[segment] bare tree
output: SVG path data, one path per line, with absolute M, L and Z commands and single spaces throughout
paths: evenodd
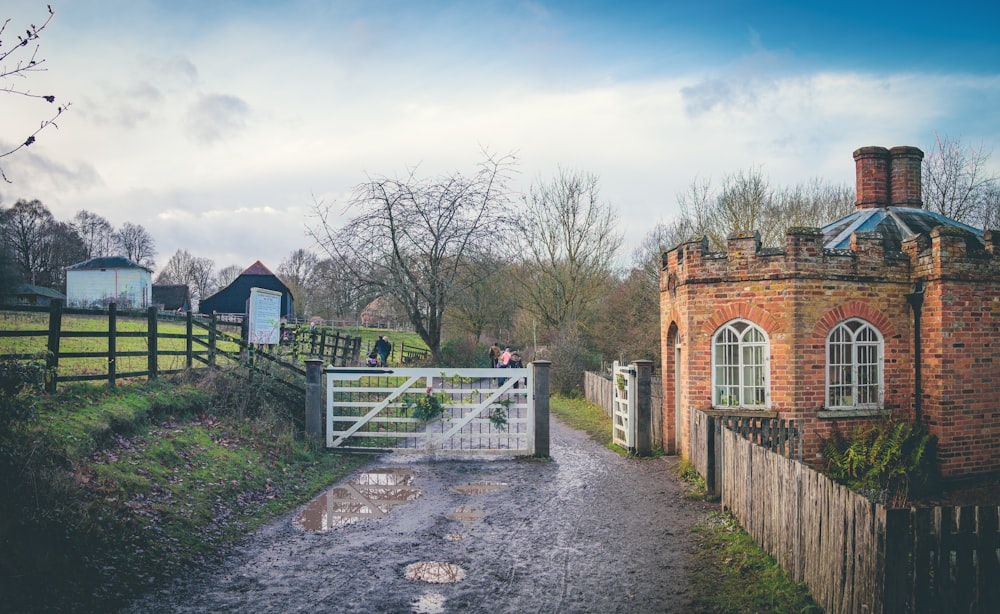
M 519 279 L 522 291 L 529 303 L 528 308 L 551 330 L 563 329 L 567 325 L 577 325 L 582 318 L 586 308 L 600 296 L 614 266 L 615 256 L 622 242 L 622 235 L 617 229 L 615 211 L 606 203 L 601 201 L 597 175 L 560 169 L 558 175 L 549 182 L 536 182 L 525 199 L 524 227 L 519 236 L 520 253 L 524 263 L 524 273 Z
M 180 284 L 187 285 L 193 299 L 202 300 L 215 291 L 214 266 L 214 261 L 208 258 L 192 256 L 187 250 L 178 250 L 168 261 L 156 279 L 156 284 Z
M 278 265 L 277 274 L 292 292 L 297 310 L 300 315 L 311 315 L 311 293 L 312 277 L 319 259 L 316 255 L 305 249 L 300 248 L 295 250 Z
M 783 229 L 772 223 L 776 217 L 774 209 L 774 194 L 768 180 L 757 167 L 747 170 L 740 170 L 724 178 L 722 187 L 717 199 L 714 210 L 717 221 L 708 231 L 709 238 L 714 244 L 725 246 L 729 233 L 760 231 L 763 245 L 773 245 Z
M 375 288 L 359 283 L 353 276 L 352 271 L 360 267 L 347 265 L 340 259 L 326 258 L 318 261 L 310 280 L 310 294 L 313 303 L 311 313 L 327 319 L 357 319 L 364 307 L 378 296 Z
M 97 214 L 81 209 L 74 217 L 71 224 L 85 245 L 87 258 L 103 257 L 113 255 L 115 244 L 114 229 L 107 219 Z
M 149 268 L 153 268 L 154 264 L 153 258 L 156 254 L 155 247 L 155 241 L 144 227 L 138 224 L 127 222 L 115 233 L 115 242 L 120 254 L 126 258 Z
M 402 306 L 411 324 L 430 350 L 435 361 L 439 361 L 443 313 L 467 278 L 461 273 L 469 266 L 471 253 L 493 252 L 500 249 L 492 237 L 513 224 L 506 183 L 514 160 L 512 155 L 496 157 L 484 151 L 485 158 L 474 175 L 467 177 L 458 172 L 432 180 L 419 179 L 413 169 L 402 178 L 375 177 L 356 187 L 347 208 L 355 216 L 342 227 L 332 226 L 331 206 L 316 202 L 315 211 L 317 223 L 308 229 L 310 234 L 328 255 L 348 267 L 355 284 L 368 287 Z
M 513 317 L 519 305 L 518 296 L 509 290 L 516 284 L 512 268 L 507 260 L 498 261 L 488 258 L 474 258 L 461 274 L 467 278 L 461 283 L 447 315 L 450 328 L 462 331 L 479 344 L 483 334 L 490 334 L 494 337 L 499 337 L 501 329 L 509 331 L 512 327 Z
M 54 16 L 54 12 L 49 4 L 47 18 L 39 27 L 31 23 L 23 35 L 16 34 L 17 42 L 10 42 L 5 46 L 3 41 L 11 41 L 5 35 L 11 21 L 8 17 L 0 26 L 0 84 L 0 92 L 41 100 L 51 104 L 55 104 L 55 96 L 50 94 L 37 94 L 28 89 L 14 86 L 9 80 L 13 78 L 27 78 L 30 73 L 47 70 L 43 66 L 45 59 L 38 57 L 39 45 L 35 44 Z M 7 157 L 19 150 L 33 144 L 41 131 L 50 126 L 58 127 L 55 122 L 71 104 L 58 105 L 54 114 L 42 121 L 38 127 L 25 138 L 19 139 L 17 145 L 8 149 L 0 150 L 0 159 Z M 10 182 L 2 166 L 0 166 L 0 177 L 5 181 Z
M 1000 177 L 990 172 L 988 165 L 992 152 L 981 145 L 977 148 L 963 145 L 961 139 L 936 136 L 935 144 L 923 159 L 922 178 L 922 192 L 926 208 L 960 222 L 974 226 L 985 227 L 987 223 L 995 223 L 996 207 L 996 191 Z
M 817 177 L 806 182 L 789 187 L 781 187 L 775 190 L 773 214 L 778 230 L 782 232 L 793 227 L 820 227 L 851 214 L 855 209 L 855 189 L 845 184 L 832 184 Z
M 242 272 L 243 268 L 238 265 L 232 264 L 218 270 L 213 277 L 213 284 L 216 289 L 220 289 L 225 287 L 232 283 Z
M 27 201 L 20 200 L 8 209 L 0 209 L 0 239 L 8 247 L 9 253 L 21 277 L 33 284 L 49 286 L 62 286 L 65 280 L 64 267 L 85 259 L 86 255 L 84 244 L 71 226 L 56 221 L 49 210 L 38 200 Z
M 11 256 L 21 277 L 33 285 L 39 282 L 39 276 L 46 267 L 49 253 L 48 236 L 55 221 L 50 211 L 38 200 L 27 201 L 19 199 L 11 208 L 0 210 L 0 237 L 10 250 Z

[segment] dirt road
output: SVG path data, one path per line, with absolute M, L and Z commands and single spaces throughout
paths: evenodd
M 682 612 L 688 610 L 687 567 L 694 540 L 689 529 L 717 506 L 683 499 L 683 487 L 671 473 L 672 458 L 638 460 L 621 457 L 553 420 L 551 431 L 551 460 L 430 461 L 393 455 L 382 457 L 310 512 L 284 518 L 253 535 L 215 566 L 200 570 L 131 605 L 130 612 L 518 612 Z M 309 530 L 304 526 L 339 525 L 358 515 L 381 516 L 325 530 Z M 369 497 L 375 505 L 343 504 Z

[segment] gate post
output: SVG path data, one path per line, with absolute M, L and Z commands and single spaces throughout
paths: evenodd
M 634 432 L 635 436 L 635 451 L 638 456 L 648 456 L 652 454 L 651 443 L 652 415 L 651 410 L 651 387 L 653 362 L 649 360 L 636 360 L 631 363 L 636 373 L 636 407 Z
M 306 386 L 305 421 L 306 435 L 307 439 L 318 443 L 322 441 L 322 412 L 323 400 L 322 387 L 323 359 L 306 359 Z
M 545 458 L 550 456 L 549 394 L 549 384 L 551 361 L 537 360 L 531 363 L 534 388 L 532 392 L 534 411 L 534 457 Z

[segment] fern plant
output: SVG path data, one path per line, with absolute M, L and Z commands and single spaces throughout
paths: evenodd
M 936 438 L 927 434 L 919 427 L 901 420 L 890 420 L 858 427 L 850 438 L 846 438 L 837 430 L 820 445 L 826 472 L 837 481 L 878 502 L 891 506 L 903 505 L 913 495 L 923 492 L 931 485 L 937 473 Z

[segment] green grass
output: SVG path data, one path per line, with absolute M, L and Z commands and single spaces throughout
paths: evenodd
M 111 390 L 98 386 L 72 385 L 55 395 L 25 397 L 37 401 L 32 419 L 0 434 L 0 594 L 13 594 L 12 610 L 109 610 L 139 592 L 153 586 L 299 504 L 369 461 L 371 457 L 330 452 L 297 438 L 287 416 L 300 408 L 284 408 L 264 393 L 264 384 L 246 385 L 247 381 L 199 370 L 195 380 L 136 383 Z
M 713 513 L 707 521 L 695 527 L 700 547 L 695 553 L 695 565 L 691 580 L 692 607 L 694 611 L 723 613 L 798 612 L 821 612 L 802 583 L 793 582 L 774 560 L 763 552 L 732 516 L 727 513 Z
M 612 445 L 612 425 L 611 418 L 605 414 L 603 408 L 581 398 L 571 398 L 557 395 L 553 395 L 550 399 L 550 410 L 552 414 L 564 423 L 573 428 L 585 432 L 594 440 L 607 447 L 622 450 L 617 446 Z

